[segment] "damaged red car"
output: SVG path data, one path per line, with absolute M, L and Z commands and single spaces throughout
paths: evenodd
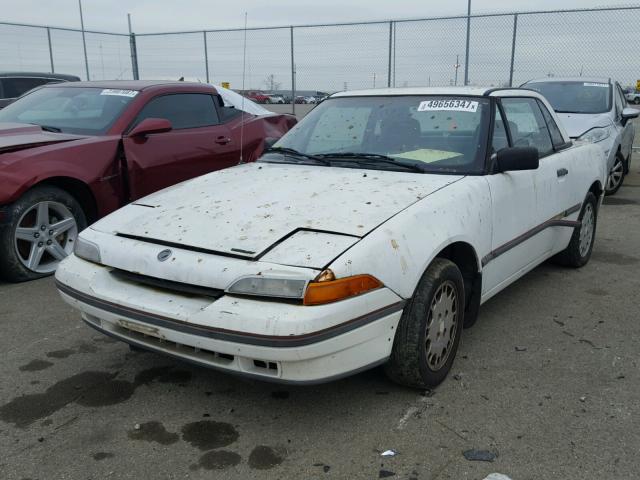
M 47 85 L 30 92 L 0 112 L 0 278 L 11 281 L 23 281 L 51 274 L 62 259 L 72 251 L 77 234 L 89 224 L 116 209 L 160 189 L 206 173 L 257 159 L 266 146 L 282 136 L 297 122 L 293 116 L 274 114 L 232 92 L 206 84 L 162 81 L 113 81 L 109 82 L 83 82 Z

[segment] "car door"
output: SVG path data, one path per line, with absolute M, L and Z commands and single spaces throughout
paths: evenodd
M 230 128 L 221 121 L 213 95 L 203 93 L 177 93 L 153 97 L 140 111 L 131 128 L 146 118 L 161 118 L 169 120 L 172 125 L 172 131 L 141 136 L 127 136 L 123 138 L 124 150 L 129 176 L 131 199 L 137 199 L 158 190 L 185 180 L 216 170 L 235 165 L 239 162 L 239 139 L 232 138 Z
M 622 111 L 627 105 L 627 101 L 620 86 L 616 81 L 615 88 L 616 102 L 617 110 L 619 107 L 619 112 L 616 113 L 616 127 L 620 132 L 620 139 L 621 153 L 625 159 L 629 159 L 632 152 L 632 149 L 635 133 L 633 122 L 629 121 L 624 121 L 622 118 Z
M 495 152 L 508 146 L 529 146 L 537 148 L 541 157 L 539 169 L 497 173 L 487 176 L 492 200 L 492 252 L 486 257 L 483 277 L 483 295 L 490 296 L 548 257 L 554 246 L 553 234 L 544 227 L 545 222 L 557 214 L 558 181 L 555 164 L 551 158 L 553 151 L 551 139 L 545 122 L 534 98 L 503 98 L 495 117 L 492 144 Z

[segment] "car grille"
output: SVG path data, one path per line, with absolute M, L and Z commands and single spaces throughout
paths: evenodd
M 171 292 L 196 296 L 205 296 L 217 299 L 224 295 L 224 290 L 220 289 L 195 285 L 163 279 L 131 272 L 119 269 L 113 269 L 110 273 L 119 280 L 151 287 Z

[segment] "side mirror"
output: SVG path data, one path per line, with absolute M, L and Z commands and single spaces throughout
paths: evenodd
M 510 147 L 508 148 L 503 148 L 496 153 L 495 169 L 496 173 L 501 173 L 510 171 L 533 170 L 537 169 L 539 166 L 539 153 L 537 148 L 533 147 Z
M 623 120 L 628 120 L 633 118 L 637 118 L 640 114 L 640 110 L 634 108 L 626 107 L 624 107 L 621 114 Z
M 157 133 L 162 133 L 167 132 L 172 130 L 172 125 L 170 121 L 166 119 L 158 118 L 146 118 L 134 127 L 129 133 L 129 137 L 142 136 Z

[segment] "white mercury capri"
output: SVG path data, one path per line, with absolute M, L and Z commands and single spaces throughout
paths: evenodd
M 209 174 L 157 192 L 100 220 L 80 234 L 74 253 L 62 262 L 56 273 L 57 287 L 66 301 L 80 310 L 87 325 L 132 345 L 221 370 L 278 382 L 309 383 L 328 381 L 382 364 L 392 379 L 409 386 L 435 386 L 444 379 L 454 360 L 463 328 L 474 324 L 481 304 L 551 256 L 567 266 L 580 267 L 588 261 L 593 247 L 598 209 L 607 175 L 600 146 L 571 142 L 546 100 L 534 91 L 511 89 L 447 88 L 408 88 L 342 92 L 327 98 L 258 161 Z

